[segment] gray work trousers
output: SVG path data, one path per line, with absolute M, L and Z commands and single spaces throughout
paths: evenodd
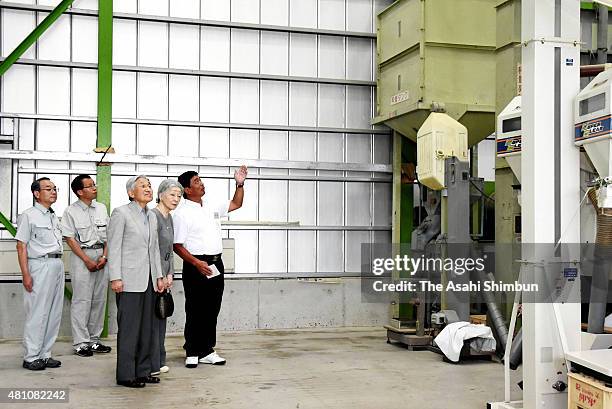
M 70 270 L 73 293 L 71 308 L 71 323 L 73 339 L 73 345 L 75 349 L 92 343 L 99 342 L 103 328 L 104 322 L 105 307 L 108 287 L 108 270 L 106 266 L 103 270 L 92 272 L 88 270 L 84 262 L 77 255 L 71 255 Z M 97 261 L 103 253 L 103 249 L 82 249 L 92 260 Z
M 58 335 L 62 314 L 64 291 L 64 266 L 61 258 L 39 258 L 37 259 L 28 259 L 28 266 L 33 282 L 33 289 L 31 293 L 24 290 L 24 303 L 25 317 L 23 343 L 24 347 L 24 361 L 31 362 L 38 359 L 45 359 L 51 357 L 51 349 Z

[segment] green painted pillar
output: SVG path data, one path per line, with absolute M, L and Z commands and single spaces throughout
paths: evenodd
M 401 232 L 402 228 L 401 224 L 402 208 L 401 210 L 402 200 L 401 169 L 402 157 L 402 135 L 397 132 L 393 132 L 392 169 L 393 167 L 392 188 L 392 237 L 393 253 L 400 252 L 398 247 L 401 242 Z M 400 317 L 400 301 L 399 299 L 391 304 L 390 309 L 390 320 L 396 318 Z M 398 272 L 393 272 L 394 279 L 396 279 Z
M 414 224 L 414 184 L 401 184 L 401 189 L 401 216 L 400 221 L 401 225 L 400 232 L 400 241 L 403 249 L 402 253 L 410 251 L 412 233 L 415 227 Z M 417 161 L 417 147 L 416 143 L 406 137 L 402 137 L 401 156 L 401 163 L 412 163 L 416 165 Z M 399 318 L 404 319 L 410 319 L 414 317 L 415 309 L 414 305 L 410 303 L 411 299 L 404 294 L 400 292 L 399 314 Z M 405 271 L 400 274 L 400 278 L 410 278 L 410 273 Z
M 393 199 L 392 242 L 395 243 L 410 244 L 413 225 L 414 202 L 413 197 L 413 184 L 401 184 L 401 167 L 402 163 L 412 163 L 416 164 L 416 143 L 404 137 L 396 131 L 393 135 L 393 189 L 392 193 Z
M 397 250 L 403 253 L 410 248 L 411 236 L 414 228 L 413 223 L 414 210 L 413 189 L 413 184 L 401 184 L 401 164 L 411 162 L 416 164 L 416 143 L 403 136 L 397 132 L 393 133 L 393 154 L 392 165 L 393 169 L 392 202 L 392 244 L 401 246 Z M 414 307 L 401 293 L 393 311 L 391 312 L 392 318 L 407 319 L 411 319 L 414 314 Z M 409 272 L 396 272 L 398 278 L 406 278 L 410 276 Z
M 98 35 L 98 72 L 97 141 L 96 152 L 109 152 L 112 145 L 112 59 L 113 37 L 113 0 L 99 0 Z M 98 201 L 105 204 L 110 213 L 111 183 L 111 168 L 110 163 L 98 163 L 96 182 L 98 189 Z M 108 301 L 107 308 L 102 336 L 108 336 Z
M 413 225 L 414 215 L 414 185 L 410 184 L 401 184 L 401 230 L 400 235 L 401 243 L 410 245 L 411 241 L 412 232 L 416 226 Z M 402 138 L 402 153 L 401 157 L 402 163 L 412 163 L 416 165 L 417 161 L 417 144 L 408 138 Z
M 112 14 L 113 0 L 99 0 L 98 41 L 98 106 L 97 113 L 98 117 L 97 128 L 97 151 L 105 152 L 112 146 L 112 59 L 113 37 L 113 18 Z M 98 190 L 98 200 L 105 203 L 108 207 L 110 204 L 110 175 L 109 166 L 98 166 L 98 176 L 102 176 L 102 180 L 97 180 Z

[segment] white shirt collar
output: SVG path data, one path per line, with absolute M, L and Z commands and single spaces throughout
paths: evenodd
M 203 206 L 204 202 L 202 200 L 202 204 L 199 203 L 188 199 L 186 199 L 183 201 L 185 206 L 189 206 L 199 208 Z

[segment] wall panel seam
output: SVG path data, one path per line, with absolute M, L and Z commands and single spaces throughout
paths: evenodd
M 316 28 L 309 28 L 246 23 L 198 19 L 179 17 L 171 17 L 130 13 L 114 12 L 113 18 L 119 20 L 128 20 L 152 22 L 157 22 L 227 28 L 234 28 L 277 32 L 281 32 L 305 34 L 317 34 L 335 36 L 363 38 L 376 38 L 376 33 L 346 31 L 342 30 L 332 30 Z M 51 12 L 54 7 L 5 2 L 0 3 L 0 8 L 27 11 Z M 99 11 L 86 9 L 70 8 L 63 14 L 97 17 Z

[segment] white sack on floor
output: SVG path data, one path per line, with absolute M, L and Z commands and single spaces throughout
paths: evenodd
M 472 350 L 483 352 L 494 352 L 496 349 L 496 342 L 489 327 L 481 324 L 471 324 L 468 322 L 456 322 L 446 326 L 434 340 L 435 344 L 439 347 L 448 359 L 454 362 L 458 362 L 461 350 L 465 340 L 472 339 L 470 343 Z

